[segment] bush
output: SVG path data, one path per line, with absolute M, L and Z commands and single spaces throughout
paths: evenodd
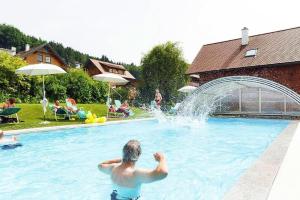
M 128 92 L 129 92 L 128 88 L 122 87 L 118 87 L 111 90 L 112 95 L 111 93 L 111 96 L 112 99 L 117 99 L 121 101 L 128 100 Z
M 67 95 L 67 89 L 66 85 L 67 85 L 66 75 L 62 74 L 64 75 L 59 74 L 61 75 L 55 75 L 47 76 L 45 81 L 46 95 L 49 100 L 52 101 L 60 99 L 66 99 Z
M 22 100 L 30 98 L 31 95 L 35 96 L 36 92 L 32 85 L 30 83 L 35 80 L 29 77 L 21 75 L 16 75 L 15 70 L 21 67 L 26 65 L 26 62 L 22 60 L 22 59 L 18 57 L 14 57 L 9 54 L 5 52 L 0 52 L 0 97 L 1 101 L 5 101 L 4 100 L 9 97 L 14 97 L 19 98 L 22 102 Z
M 79 103 L 105 102 L 105 100 L 107 93 L 107 84 L 93 80 L 87 73 L 80 69 L 70 69 L 67 74 L 55 75 L 47 77 L 46 84 L 47 84 L 46 89 L 47 95 L 50 100 L 53 101 L 57 99 L 63 100 L 68 97 L 73 98 Z

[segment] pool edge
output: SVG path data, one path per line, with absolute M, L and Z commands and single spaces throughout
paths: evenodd
M 153 120 L 156 118 L 141 118 L 139 119 L 120 120 L 115 121 L 111 121 L 103 123 L 87 124 L 80 124 L 68 125 L 58 126 L 44 127 L 32 128 L 13 130 L 9 130 L 5 131 L 4 135 L 15 135 L 31 133 L 38 132 L 43 132 L 56 130 L 67 129 L 77 128 L 86 127 L 93 127 L 110 125 L 115 124 L 130 123 L 128 122 L 143 121 Z
M 288 125 L 276 138 L 264 152 L 255 162 L 250 168 L 245 171 L 236 183 L 224 196 L 223 200 L 265 200 L 267 199 L 275 179 L 289 147 L 297 128 L 299 124 L 299 121 L 291 121 Z

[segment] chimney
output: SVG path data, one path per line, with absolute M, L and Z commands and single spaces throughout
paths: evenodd
M 29 51 L 30 50 L 30 46 L 31 45 L 27 44 L 25 46 L 25 51 Z
M 248 29 L 249 28 L 245 27 L 241 30 L 242 32 L 242 34 L 241 45 L 245 46 L 243 45 L 248 45 L 249 39 L 248 33 Z
M 16 55 L 16 47 L 11 47 L 11 55 L 14 56 Z

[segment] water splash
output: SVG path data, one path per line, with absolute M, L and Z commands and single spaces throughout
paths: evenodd
M 207 119 L 209 118 L 210 114 L 214 113 L 219 106 L 222 99 L 228 96 L 228 93 L 233 91 L 241 87 L 243 87 L 236 84 L 228 84 L 224 86 L 211 87 L 207 89 L 199 88 L 185 98 L 181 103 L 177 111 L 177 114 L 172 116 L 166 114 L 159 110 L 154 110 L 153 113 L 154 117 L 161 123 L 168 123 L 172 126 L 187 126 L 191 128 L 196 128 L 203 127 L 206 123 Z
M 200 87 L 192 93 L 185 98 L 181 103 L 175 115 L 171 115 L 167 112 L 163 112 L 159 109 L 152 109 L 151 114 L 157 119 L 159 123 L 163 124 L 167 123 L 171 127 L 177 127 L 179 128 L 186 127 L 193 130 L 199 130 L 199 128 L 203 128 L 206 124 L 206 122 L 210 115 L 216 111 L 216 109 L 221 107 L 221 102 L 223 98 L 227 97 L 229 93 L 235 90 L 244 86 L 237 84 L 231 83 L 233 84 L 220 85 L 209 87 L 205 89 L 205 88 Z
M 150 112 L 153 114 L 154 118 L 156 118 L 159 122 L 160 123 L 164 123 L 168 121 L 167 116 L 159 109 L 154 109 Z
M 228 92 L 229 93 L 239 88 L 241 88 L 244 86 L 231 83 L 233 84 L 228 84 L 225 86 L 221 86 L 219 85 L 214 87 L 210 87 L 206 89 L 201 88 L 201 87 L 196 90 L 190 95 L 185 98 L 178 110 L 177 115 L 177 116 L 189 118 L 193 120 L 195 119 L 203 123 L 204 122 L 208 119 L 209 115 L 213 113 L 220 105 L 222 99 L 228 96 Z

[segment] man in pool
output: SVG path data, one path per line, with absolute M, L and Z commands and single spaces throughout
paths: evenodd
M 155 153 L 154 156 L 155 160 L 159 163 L 155 169 L 145 169 L 135 168 L 135 165 L 138 160 L 141 153 L 141 149 L 139 141 L 135 140 L 131 140 L 127 142 L 123 148 L 123 159 L 118 159 L 110 160 L 103 162 L 98 165 L 99 170 L 105 173 L 110 175 L 113 183 L 113 191 L 111 195 L 111 200 L 136 200 L 140 198 L 140 194 L 141 184 L 145 183 L 149 183 L 160 180 L 166 178 L 168 174 L 168 170 L 167 163 L 165 157 L 162 153 Z
M 4 138 L 4 133 L 1 129 L 0 132 L 0 146 L 2 144 L 6 144 L 13 143 L 17 141 L 17 138 L 14 136 L 12 136 L 12 137 L 8 139 L 9 138 Z

